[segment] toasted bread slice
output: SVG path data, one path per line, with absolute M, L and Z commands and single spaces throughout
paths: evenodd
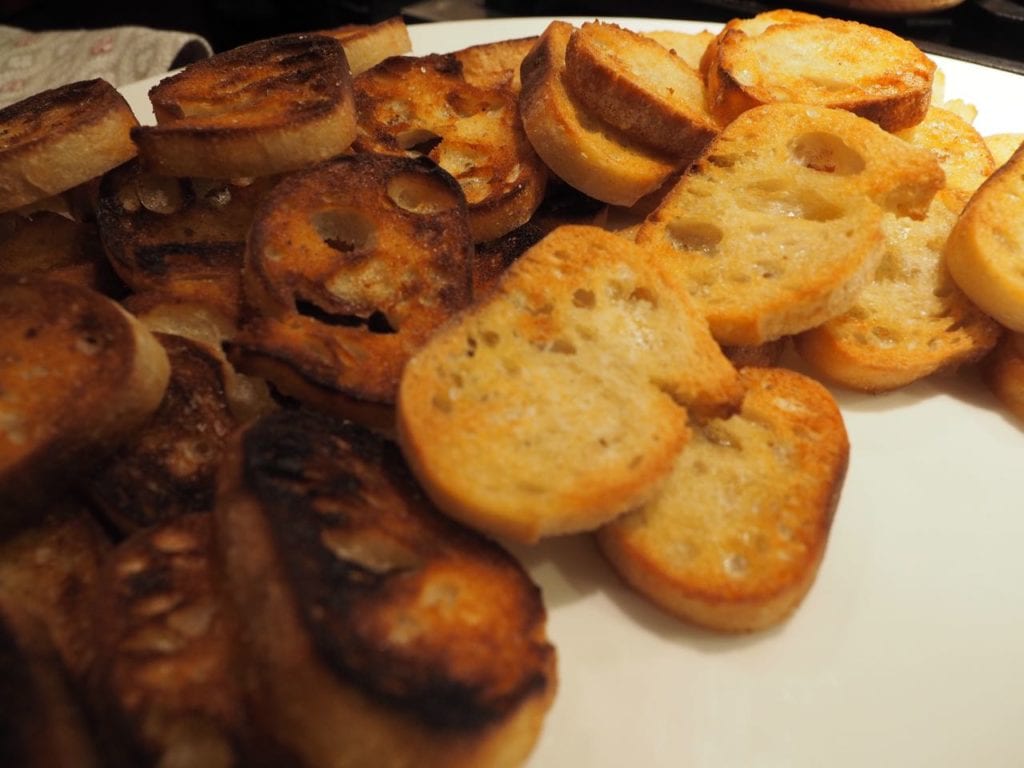
M 102 247 L 96 225 L 75 221 L 63 215 L 49 211 L 40 211 L 28 216 L 12 216 L 10 229 L 0 232 L 0 274 L 15 275 L 34 275 L 71 282 L 116 297 L 124 293 L 123 285 L 112 269 Z
M 102 174 L 137 154 L 129 132 L 138 123 L 126 101 L 107 81 L 97 79 L 77 82 L 37 94 L 0 110 L 0 212 L 13 210 L 65 191 Z
M 843 419 L 830 393 L 819 383 L 798 373 L 780 368 L 746 368 L 739 372 L 747 390 L 740 413 L 727 419 L 715 420 L 695 428 L 692 440 L 680 456 L 663 491 L 649 503 L 601 529 L 597 537 L 601 549 L 624 580 L 661 607 L 683 619 L 712 629 L 732 632 L 764 629 L 785 619 L 799 604 L 813 584 L 824 553 L 847 468 L 849 445 Z
M 255 422 L 239 436 L 223 474 L 216 512 L 217 538 L 225 565 L 227 584 L 248 636 L 256 720 L 309 765 L 466 766 L 519 766 L 531 750 L 556 688 L 555 653 L 545 636 L 545 613 L 539 592 L 516 561 L 496 545 L 446 520 L 422 497 L 395 447 L 362 429 L 312 412 L 281 413 Z
M 227 396 L 227 373 L 223 360 L 203 344 L 178 335 L 156 334 L 170 360 L 171 374 L 162 402 L 156 412 L 98 468 L 89 475 L 86 486 L 90 498 L 109 521 L 123 534 L 189 513 L 212 512 L 216 475 L 228 436 L 238 425 Z
M 983 369 L 985 381 L 991 390 L 1016 418 L 1024 422 L 1024 334 L 1010 332 L 1004 335 L 990 356 L 985 359 Z
M 252 309 L 234 343 L 249 361 L 239 359 L 243 369 L 255 373 L 252 357 L 280 363 L 295 378 L 309 382 L 311 388 L 336 392 L 341 405 L 353 399 L 386 405 L 393 402 L 405 360 L 422 345 L 437 326 L 470 301 L 472 250 L 464 196 L 454 179 L 429 160 L 366 153 L 345 157 L 281 181 L 257 212 L 248 243 L 245 295 Z M 302 398 L 303 392 L 290 389 L 291 378 L 275 376 L 278 366 L 265 365 L 259 370 L 288 394 Z
M 728 23 L 718 37 L 707 72 L 708 96 L 712 112 L 725 124 L 752 106 L 777 102 L 799 102 L 849 110 L 876 123 L 889 132 L 912 127 L 924 118 L 931 100 L 934 63 L 912 43 L 887 30 L 847 20 L 824 18 L 777 22 L 774 17 L 766 24 L 756 17 L 752 20 L 739 19 Z
M 755 345 L 811 328 L 846 310 L 873 274 L 882 256 L 882 210 L 920 215 L 943 181 L 942 172 L 930 151 L 914 148 L 866 120 L 843 110 L 779 103 L 748 110 L 723 130 L 696 165 L 684 176 L 637 233 L 637 244 L 656 250 L 679 275 L 722 345 Z
M 519 108 L 525 130 L 531 144 L 550 169 L 561 179 L 585 194 L 607 203 L 628 206 L 661 186 L 677 168 L 678 163 L 673 159 L 650 150 L 630 140 L 589 112 L 569 91 L 565 82 L 565 52 L 575 27 L 565 22 L 553 21 L 522 62 Z
M 0 277 L 0 347 L 5 351 L 0 363 L 0 510 L 0 528 L 18 508 L 27 509 L 55 493 L 142 424 L 160 403 L 169 377 L 169 365 L 162 347 L 145 327 L 109 299 L 92 291 L 62 282 Z
M 674 30 L 653 30 L 642 33 L 647 37 L 652 39 L 671 51 L 691 68 L 703 74 L 701 70 L 701 63 L 709 46 L 715 39 L 716 35 L 708 30 L 702 30 L 698 32 L 685 32 Z
M 222 596 L 215 561 L 211 516 L 190 514 L 142 530 L 121 542 L 103 567 L 100 598 L 96 603 L 97 635 L 97 668 L 93 678 L 90 698 L 98 714 L 107 764 L 118 766 L 163 765 L 231 766 L 252 764 L 242 759 L 242 750 L 249 745 L 242 681 L 236 661 L 237 626 Z
M 996 167 L 1003 166 L 1023 143 L 1024 145 L 1024 133 L 1002 133 L 998 134 L 991 134 L 984 137 L 985 142 L 991 153 Z
M 110 541 L 88 511 L 81 504 L 62 498 L 50 507 L 44 519 L 0 543 L 0 615 L 4 616 L 24 651 L 41 656 L 53 656 L 73 687 L 81 687 L 93 670 L 95 659 L 95 622 L 94 605 L 100 589 L 100 570 L 111 549 Z
M 240 309 L 242 267 L 246 237 L 257 205 L 275 183 L 273 178 L 265 178 L 246 183 L 171 178 L 150 173 L 139 163 L 130 163 L 108 174 L 103 180 L 98 206 L 97 221 L 102 241 L 111 263 L 121 279 L 135 291 L 169 293 L 207 304 L 237 321 Z
M 421 483 L 443 511 L 482 531 L 529 543 L 543 536 L 592 529 L 651 497 L 688 438 L 684 409 L 726 407 L 739 397 L 736 375 L 676 282 L 632 243 L 595 227 L 561 226 L 524 254 L 503 276 L 495 293 L 436 334 L 405 368 L 398 401 L 398 432 L 403 451 Z
M 321 31 L 320 34 L 326 35 L 339 41 L 344 49 L 351 74 L 355 76 L 371 68 L 387 58 L 411 52 L 412 45 L 404 19 L 400 16 L 395 16 L 374 24 L 364 25 L 359 24 L 349 25 Z
M 940 107 L 931 107 L 922 122 L 896 134 L 913 145 L 932 150 L 945 173 L 947 196 L 954 196 L 959 202 L 958 211 L 996 167 L 995 161 L 984 139 L 972 125 L 954 112 Z
M 461 74 L 461 65 L 454 55 L 436 55 L 423 57 L 396 57 L 382 63 L 354 80 L 359 116 L 359 137 L 356 144 L 358 150 L 409 156 L 426 155 L 453 176 L 463 189 L 469 208 L 470 226 L 475 243 L 497 238 L 526 222 L 542 200 L 548 172 L 524 135 L 515 96 L 507 87 L 478 87 L 469 83 Z
M 197 62 L 155 86 L 149 93 L 158 125 L 134 128 L 131 134 L 148 169 L 161 175 L 223 179 L 272 175 L 305 167 L 345 152 L 355 138 L 355 111 L 348 63 L 342 45 L 333 38 L 317 35 L 289 35 L 250 43 Z
M 1024 145 L 986 180 L 971 198 L 951 232 L 944 251 L 947 265 L 954 280 L 975 304 L 1005 326 L 1016 332 L 1024 332 Z
M 536 44 L 537 36 L 505 40 L 472 46 L 453 52 L 452 56 L 461 64 L 463 77 L 471 84 L 483 88 L 509 87 L 513 93 L 518 94 L 521 88 L 520 68 L 523 59 Z
M 5 766 L 17 766 L 21 768 L 98 768 L 101 764 L 90 735 L 87 720 L 52 653 L 25 648 L 0 615 L 0 704 L 0 758 Z
M 883 220 L 886 252 L 873 278 L 860 292 L 851 307 L 844 313 L 796 337 L 796 348 L 815 370 L 833 381 L 855 389 L 875 392 L 897 388 L 939 371 L 979 360 L 995 345 L 1001 331 L 998 324 L 978 309 L 953 282 L 942 258 L 942 248 L 956 220 L 960 204 L 958 196 L 950 190 L 937 196 L 927 217 L 920 222 L 887 214 Z
M 704 83 L 699 73 L 671 51 L 645 36 L 613 24 L 594 21 L 585 23 L 571 34 L 565 53 L 565 84 L 569 91 L 587 110 L 631 139 L 677 160 L 682 167 L 693 161 L 718 132 L 718 127 L 706 110 Z

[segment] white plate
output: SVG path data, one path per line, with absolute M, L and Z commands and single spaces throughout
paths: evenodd
M 868 396 L 837 392 L 852 443 L 850 467 L 827 553 L 815 586 L 793 619 L 774 631 L 740 637 L 721 637 L 682 625 L 621 586 L 584 535 L 516 549 L 543 590 L 550 613 L 549 633 L 559 652 L 559 693 L 529 766 L 536 768 L 661 766 L 770 768 L 776 766 L 905 767 L 1024 766 L 1024 434 L 971 373 L 921 383 L 885 396 Z M 976 125 L 982 133 L 1024 130 L 1024 77 L 937 57 L 946 78 L 946 96 L 963 98 L 979 108 Z M 411 26 L 416 53 L 442 52 L 477 43 L 540 33 L 547 19 L 501 19 Z M 715 25 L 680 21 L 617 19 L 633 29 L 671 28 L 692 31 Z M 122 89 L 132 105 L 145 117 L 148 81 Z

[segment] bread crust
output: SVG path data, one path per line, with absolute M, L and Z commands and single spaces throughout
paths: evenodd
M 658 605 L 679 618 L 716 630 L 731 632 L 761 630 L 781 622 L 795 610 L 813 584 L 824 553 L 846 471 L 850 447 L 841 414 L 829 392 L 812 379 L 787 369 L 746 367 L 739 372 L 747 391 L 740 412 L 729 419 L 711 421 L 696 429 L 692 441 L 682 453 L 663 492 L 641 508 L 602 528 L 596 536 L 602 551 L 625 581 Z
M 226 179 L 272 175 L 301 168 L 345 152 L 355 138 L 355 109 L 349 69 L 342 44 L 323 35 L 289 35 L 251 43 L 194 63 L 181 72 L 162 81 L 149 92 L 158 124 L 134 128 L 131 134 L 148 169 L 161 175 Z
M 521 70 L 522 85 L 519 102 L 524 128 L 531 144 L 547 165 L 558 177 L 589 196 L 611 204 L 629 206 L 664 183 L 679 166 L 674 159 L 661 155 L 625 138 L 618 131 L 597 119 L 569 92 L 565 82 L 565 51 L 574 28 L 568 23 L 556 21 L 550 24 L 529 54 L 524 58 Z
M 138 122 L 124 98 L 104 79 L 76 82 L 40 93 L 0 110 L 0 212 L 9 211 L 66 191 L 100 175 L 133 157 L 137 153 L 129 132 Z

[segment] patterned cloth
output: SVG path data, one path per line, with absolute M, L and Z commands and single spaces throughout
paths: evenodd
M 31 32 L 18 28 L 0 25 L 0 108 L 44 90 L 75 81 L 102 78 L 118 87 L 165 72 L 211 55 L 212 49 L 207 41 L 196 35 L 182 32 L 153 30 L 145 27 L 127 26 L 93 30 Z

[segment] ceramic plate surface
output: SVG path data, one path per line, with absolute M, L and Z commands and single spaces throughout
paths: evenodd
M 826 555 L 814 587 L 795 616 L 776 630 L 739 637 L 722 637 L 678 623 L 620 584 L 586 535 L 515 549 L 542 588 L 549 610 L 549 633 L 559 652 L 559 691 L 529 768 L 607 768 L 679 766 L 706 768 L 918 766 L 929 768 L 1024 765 L 1024 433 L 970 372 L 930 380 L 887 395 L 873 396 L 836 392 L 852 441 L 850 466 Z M 937 56 L 948 98 L 961 98 L 978 108 L 976 126 L 982 134 L 1024 130 L 1024 77 Z M 444 52 L 473 44 L 540 33 L 548 19 L 504 19 L 411 25 L 415 53 Z M 711 24 L 649 19 L 614 19 L 632 29 L 716 29 Z M 155 79 L 121 89 L 143 120 L 152 120 L 144 94 Z

